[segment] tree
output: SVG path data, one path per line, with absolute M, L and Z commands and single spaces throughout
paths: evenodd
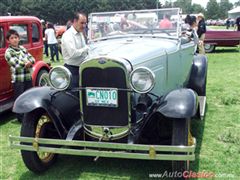
M 4 0 L 6 1 L 1 1 L 0 4 L 0 14 L 3 15 L 8 15 L 5 13 L 9 13 L 8 12 L 12 14 L 10 15 L 17 15 L 21 14 L 20 8 L 22 5 L 22 0 Z
M 201 5 L 193 3 L 191 11 L 192 14 L 202 13 L 205 14 L 205 10 Z
M 235 7 L 240 6 L 240 0 L 236 2 L 234 4 Z
M 0 14 L 1 16 L 6 15 L 7 15 L 7 7 L 5 3 L 4 2 L 0 2 Z
M 191 11 L 192 7 L 191 9 L 192 0 L 178 0 L 172 4 L 174 4 L 174 7 L 178 7 L 182 9 L 182 13 L 185 14 L 191 14 Z
M 220 12 L 219 9 L 219 5 L 216 0 L 210 0 L 207 4 L 207 6 L 206 10 L 207 8 L 206 17 L 208 19 L 218 19 L 219 17 Z
M 228 0 L 221 0 L 219 4 L 219 9 L 221 13 L 219 13 L 219 17 L 220 19 L 224 19 L 228 17 L 228 12 L 231 8 L 232 10 L 233 4 L 228 2 L 230 1 Z
M 165 8 L 169 8 L 173 7 L 174 3 L 173 5 L 173 2 L 169 1 L 165 1 L 165 2 L 166 3 L 161 6 Z

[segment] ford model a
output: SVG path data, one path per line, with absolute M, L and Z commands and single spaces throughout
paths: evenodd
M 56 159 L 56 154 L 69 154 L 85 156 L 159 160 L 171 160 L 175 171 L 183 171 L 188 169 L 189 162 L 195 159 L 194 153 L 196 145 L 195 138 L 191 136 L 190 125 L 192 117 L 204 117 L 206 99 L 207 57 L 194 54 L 196 44 L 188 37 L 182 36 L 179 9 L 162 9 L 160 10 L 150 10 L 98 13 L 92 13 L 89 17 L 89 27 L 90 49 L 88 57 L 80 66 L 80 77 L 79 88 L 69 89 L 69 84 L 71 80 L 71 73 L 64 67 L 54 67 L 49 74 L 50 87 L 37 87 L 26 92 L 18 98 L 14 106 L 14 111 L 18 113 L 25 113 L 24 119 L 21 130 L 21 137 L 10 137 L 11 147 L 20 149 L 25 164 L 31 171 L 41 172 L 47 169 Z M 168 15 L 168 26 L 161 27 L 160 23 Z

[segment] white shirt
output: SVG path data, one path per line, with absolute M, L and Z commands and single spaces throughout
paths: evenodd
M 77 32 L 73 26 L 71 26 L 63 35 L 61 40 L 62 46 L 61 44 L 62 49 L 62 53 L 64 61 L 66 64 L 76 66 L 80 66 L 80 65 L 84 60 L 87 56 L 87 48 L 83 34 L 81 32 Z
M 47 35 L 47 43 L 50 44 L 56 44 L 57 43 L 57 39 L 56 38 L 54 29 L 50 28 L 49 28 L 45 30 L 45 35 Z

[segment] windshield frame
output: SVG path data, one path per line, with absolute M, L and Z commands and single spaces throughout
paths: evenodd
M 88 18 L 89 18 L 88 25 L 88 35 L 90 43 L 92 41 L 105 40 L 109 38 L 111 39 L 114 37 L 121 38 L 119 37 L 140 36 L 150 36 L 168 38 L 174 39 L 178 39 L 181 34 L 181 21 L 180 8 L 166 8 L 162 9 L 155 9 L 141 10 L 121 11 L 107 12 L 103 12 L 91 13 Z M 171 22 L 174 22 L 174 28 L 170 29 L 168 29 L 169 33 L 171 29 L 172 33 L 173 32 L 172 34 L 163 32 L 166 30 L 155 27 L 148 27 L 143 24 L 136 22 L 137 26 L 139 26 L 139 29 L 135 30 L 124 31 L 123 32 L 121 28 L 119 31 L 115 30 L 113 32 L 117 34 L 112 34 L 108 33 L 107 35 L 102 35 L 100 32 L 97 33 L 101 34 L 99 37 L 95 37 L 95 32 L 99 31 L 100 31 L 98 27 L 101 22 L 102 24 L 106 23 L 108 27 L 110 23 L 111 24 L 117 23 L 119 27 L 119 21 L 120 17 L 122 21 L 123 14 L 124 15 L 136 15 L 137 17 L 141 15 L 141 14 L 145 15 L 145 14 L 150 16 L 147 18 L 154 18 L 154 12 L 157 19 L 156 20 L 155 25 L 158 25 L 162 19 L 159 18 L 159 16 L 164 16 L 164 14 L 170 14 L 172 19 L 171 18 Z M 127 22 L 132 22 L 132 21 L 127 19 Z M 113 22 L 112 19 L 117 19 L 117 20 Z M 142 28 L 142 33 L 140 28 Z M 160 31 L 157 33 L 158 29 Z M 172 14 L 169 13 L 172 12 Z M 146 20 L 145 23 L 147 22 Z M 138 33 L 136 32 L 139 31 Z

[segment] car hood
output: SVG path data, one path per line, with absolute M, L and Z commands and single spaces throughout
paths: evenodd
M 176 51 L 178 41 L 176 40 L 172 40 L 164 38 L 140 37 L 133 37 L 129 38 L 120 38 L 110 39 L 102 41 L 97 42 L 92 45 L 90 45 L 90 53 L 89 59 L 96 57 L 102 56 L 122 58 L 127 59 L 132 62 L 136 61 L 149 59 L 153 58 Z

